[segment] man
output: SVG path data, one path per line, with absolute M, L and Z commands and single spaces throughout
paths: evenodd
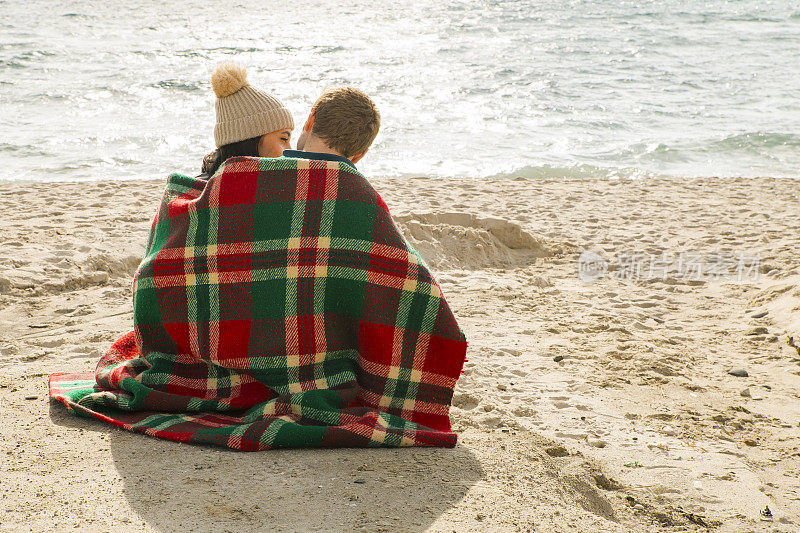
M 364 92 L 352 87 L 328 89 L 319 98 L 314 105 L 297 142 L 297 150 L 284 150 L 283 156 L 301 159 L 335 161 L 347 163 L 355 168 L 355 164 L 364 157 L 375 138 L 380 127 L 380 115 L 373 101 Z

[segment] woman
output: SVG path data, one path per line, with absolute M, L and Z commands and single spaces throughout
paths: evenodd
M 253 87 L 247 81 L 247 73 L 245 67 L 232 63 L 223 63 L 216 68 L 212 75 L 212 87 L 217 97 L 215 104 L 216 114 L 216 122 L 214 133 L 217 149 L 204 158 L 200 177 L 207 178 L 213 175 L 224 161 L 231 157 L 237 156 L 280 157 L 285 149 L 290 149 L 290 140 L 294 125 L 292 115 L 281 102 L 269 94 Z

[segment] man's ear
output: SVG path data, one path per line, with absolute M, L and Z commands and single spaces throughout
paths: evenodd
M 356 163 L 364 157 L 368 151 L 368 149 L 358 154 L 349 158 L 351 162 Z
M 303 127 L 303 131 L 308 132 L 310 132 L 313 126 L 315 119 L 315 111 L 316 110 L 312 109 Z

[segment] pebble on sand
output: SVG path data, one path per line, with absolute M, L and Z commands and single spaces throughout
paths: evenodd
M 738 377 L 748 377 L 749 373 L 744 369 L 740 368 L 733 368 L 727 371 L 728 374 Z
M 765 399 L 766 395 L 763 387 L 757 386 L 751 386 L 744 389 L 739 393 L 743 397 L 750 398 L 756 400 L 761 400 Z

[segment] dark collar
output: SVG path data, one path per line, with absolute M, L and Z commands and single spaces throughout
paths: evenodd
M 339 155 L 324 153 L 311 152 L 296 150 L 283 150 L 283 156 L 293 158 L 315 160 L 334 161 L 343 162 L 356 169 L 356 166 L 348 159 Z

